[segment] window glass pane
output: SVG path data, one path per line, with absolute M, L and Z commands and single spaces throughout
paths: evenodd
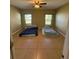
M 30 25 L 32 22 L 32 15 L 30 14 L 25 14 L 25 23 Z
M 52 14 L 46 14 L 45 17 L 45 25 L 51 25 L 52 18 Z

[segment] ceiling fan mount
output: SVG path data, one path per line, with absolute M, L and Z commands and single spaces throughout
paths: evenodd
M 47 4 L 48 3 L 38 1 L 34 1 L 34 6 L 35 8 L 39 8 L 42 7 L 42 6 Z

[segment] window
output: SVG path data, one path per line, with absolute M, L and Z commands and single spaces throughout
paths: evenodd
M 45 17 L 45 25 L 51 25 L 52 19 L 52 14 L 46 14 Z
M 25 22 L 27 25 L 31 25 L 32 23 L 32 15 L 30 14 L 25 14 Z

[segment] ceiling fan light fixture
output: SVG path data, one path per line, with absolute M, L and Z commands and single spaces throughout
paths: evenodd
M 36 8 L 40 8 L 40 6 L 38 5 L 33 6 Z

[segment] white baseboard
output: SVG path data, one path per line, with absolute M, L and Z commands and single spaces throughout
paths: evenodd
M 65 37 L 65 34 L 60 31 L 57 29 L 55 30 L 61 34 L 61 35 Z
M 22 28 L 19 29 L 12 33 L 12 35 L 13 35 L 22 30 Z

